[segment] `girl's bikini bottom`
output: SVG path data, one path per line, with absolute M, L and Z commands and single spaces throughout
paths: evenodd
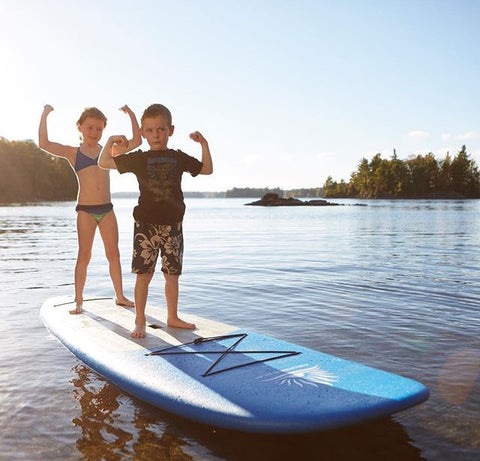
M 90 214 L 99 224 L 106 214 L 113 210 L 113 203 L 105 203 L 107 204 L 93 205 L 83 205 L 79 204 L 75 207 L 77 212 L 82 211 Z

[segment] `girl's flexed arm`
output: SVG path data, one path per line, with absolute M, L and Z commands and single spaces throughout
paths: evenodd
M 142 144 L 141 130 L 138 123 L 135 115 L 131 109 L 126 105 L 120 108 L 120 109 L 129 116 L 131 121 L 132 129 L 133 136 L 131 140 L 128 140 L 128 150 L 132 150 L 138 147 Z
M 53 111 L 53 107 L 47 104 L 44 107 L 43 113 L 42 113 L 39 126 L 39 147 L 43 150 L 53 155 L 66 158 L 72 162 L 76 153 L 76 149 L 74 147 L 68 146 L 54 142 L 49 141 L 47 126 L 47 117 L 50 112 Z

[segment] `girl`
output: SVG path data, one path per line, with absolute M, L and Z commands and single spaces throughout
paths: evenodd
M 66 158 L 75 172 L 78 180 L 77 219 L 78 253 L 75 269 L 75 297 L 76 309 L 70 311 L 71 315 L 82 313 L 83 292 L 95 234 L 97 227 L 100 231 L 109 265 L 110 276 L 114 287 L 116 304 L 120 306 L 133 307 L 134 303 L 125 297 L 123 293 L 122 278 L 118 245 L 118 227 L 111 200 L 110 191 L 109 172 L 98 167 L 97 162 L 101 147 L 98 143 L 103 133 L 107 120 L 101 111 L 93 107 L 84 109 L 77 123 L 77 127 L 80 133 L 81 143 L 79 148 L 49 141 L 47 127 L 47 116 L 54 108 L 46 104 L 42 114 L 39 127 L 39 148 L 55 156 Z M 142 143 L 141 132 L 134 114 L 127 105 L 120 109 L 130 117 L 134 139 L 128 141 L 129 148 L 134 149 Z

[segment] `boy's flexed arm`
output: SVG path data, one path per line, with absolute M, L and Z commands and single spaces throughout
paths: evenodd
M 129 147 L 129 142 L 124 135 L 115 135 L 110 137 L 102 149 L 98 161 L 98 166 L 103 169 L 118 169 L 113 159 L 115 156 L 122 155 L 130 150 Z
M 199 174 L 205 175 L 209 175 L 213 173 L 213 164 L 210 151 L 209 146 L 207 141 L 201 133 L 197 131 L 190 134 L 190 138 L 194 141 L 200 143 L 202 148 L 202 158 L 201 160 L 203 165 L 201 170 L 200 170 Z
M 113 157 L 124 154 L 132 150 L 141 145 L 142 141 L 141 136 L 141 131 L 133 111 L 126 105 L 119 109 L 131 117 L 133 137 L 130 141 L 125 136 L 121 135 L 111 136 L 107 141 L 101 152 L 98 162 L 99 166 L 104 169 L 117 169 L 116 165 L 113 159 Z

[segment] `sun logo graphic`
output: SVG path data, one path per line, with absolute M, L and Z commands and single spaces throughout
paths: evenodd
M 320 385 L 331 385 L 338 380 L 336 376 L 327 371 L 320 369 L 318 365 L 316 365 L 311 367 L 299 366 L 284 370 L 274 374 L 275 375 L 268 375 L 258 378 L 263 382 L 271 382 L 276 384 L 292 386 L 295 385 L 302 388 L 308 386 L 318 387 Z

